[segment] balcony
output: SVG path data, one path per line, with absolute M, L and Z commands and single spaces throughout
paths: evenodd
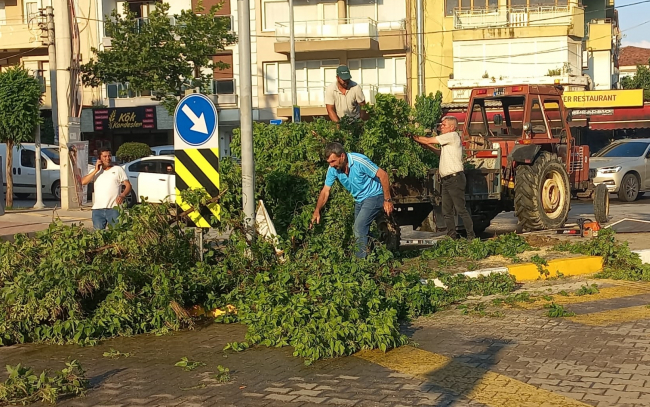
M 563 6 L 541 6 L 508 8 L 504 7 L 489 9 L 454 9 L 454 30 L 495 29 L 510 29 L 538 27 L 572 27 L 570 35 L 584 36 L 584 8 L 573 4 Z
M 325 104 L 325 94 L 326 86 L 314 86 L 310 87 L 297 87 L 297 103 L 301 108 L 303 116 L 318 115 L 326 115 Z M 399 97 L 405 95 L 406 91 L 406 85 L 391 84 L 383 85 L 365 85 L 361 85 L 367 103 L 374 104 L 376 95 L 380 93 L 388 93 L 393 94 Z M 280 88 L 278 91 L 278 116 L 292 116 L 291 109 L 292 104 L 291 95 L 291 88 Z
M 40 36 L 41 32 L 38 28 L 38 24 L 34 24 L 35 27 L 31 27 L 26 24 L 12 24 L 9 22 L 8 24 L 0 25 L 0 37 L 3 50 L 10 50 L 29 49 L 42 48 L 46 50 L 48 48 L 42 44 Z M 0 58 L 4 58 L 1 54 Z
M 379 50 L 378 33 L 378 26 L 376 21 L 368 18 L 360 19 L 319 20 L 294 22 L 294 32 L 296 52 L 347 50 Z M 276 41 L 274 45 L 275 52 L 288 54 L 290 50 L 290 28 L 289 23 L 276 23 L 275 31 Z
M 123 107 L 158 104 L 158 102 L 151 99 L 152 91 L 136 91 L 130 88 L 128 84 L 117 83 L 107 84 L 107 101 L 106 105 L 110 107 Z M 234 79 L 218 79 L 212 81 L 210 95 L 214 103 L 220 107 L 228 107 L 237 106 L 238 100 L 236 92 L 236 84 Z M 189 88 L 185 90 L 185 94 L 190 94 L 195 91 Z

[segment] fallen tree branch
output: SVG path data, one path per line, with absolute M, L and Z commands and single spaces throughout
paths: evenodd
M 227 191 L 227 186 L 220 191 L 220 192 L 218 196 L 212 198 L 206 202 L 206 206 L 213 203 L 217 203 Z M 190 208 L 184 211 L 177 215 L 177 219 L 170 222 L 170 224 L 175 222 L 176 221 L 180 218 L 187 217 L 188 215 L 197 210 L 192 206 L 190 206 Z

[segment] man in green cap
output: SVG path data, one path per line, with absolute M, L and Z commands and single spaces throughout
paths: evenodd
M 325 103 L 328 114 L 331 120 L 338 123 L 342 117 L 347 116 L 367 120 L 367 113 L 360 108 L 365 104 L 365 98 L 362 89 L 356 82 L 352 81 L 350 71 L 347 66 L 342 65 L 337 68 L 337 80 L 328 86 L 325 93 Z

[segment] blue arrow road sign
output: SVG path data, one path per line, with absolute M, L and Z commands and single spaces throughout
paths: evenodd
M 282 124 L 282 120 L 280 119 L 271 119 L 270 122 L 271 125 L 280 125 Z
M 191 146 L 201 146 L 207 143 L 217 131 L 218 119 L 216 107 L 212 101 L 204 95 L 200 94 L 191 94 L 182 99 L 175 110 L 174 117 L 174 127 L 179 137 L 187 144 Z

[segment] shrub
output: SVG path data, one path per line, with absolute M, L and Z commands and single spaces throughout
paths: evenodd
M 121 145 L 118 149 L 116 153 L 116 157 L 121 161 L 126 162 L 132 161 L 137 159 L 149 156 L 152 154 L 151 150 L 149 146 L 143 143 L 133 142 L 128 142 Z

